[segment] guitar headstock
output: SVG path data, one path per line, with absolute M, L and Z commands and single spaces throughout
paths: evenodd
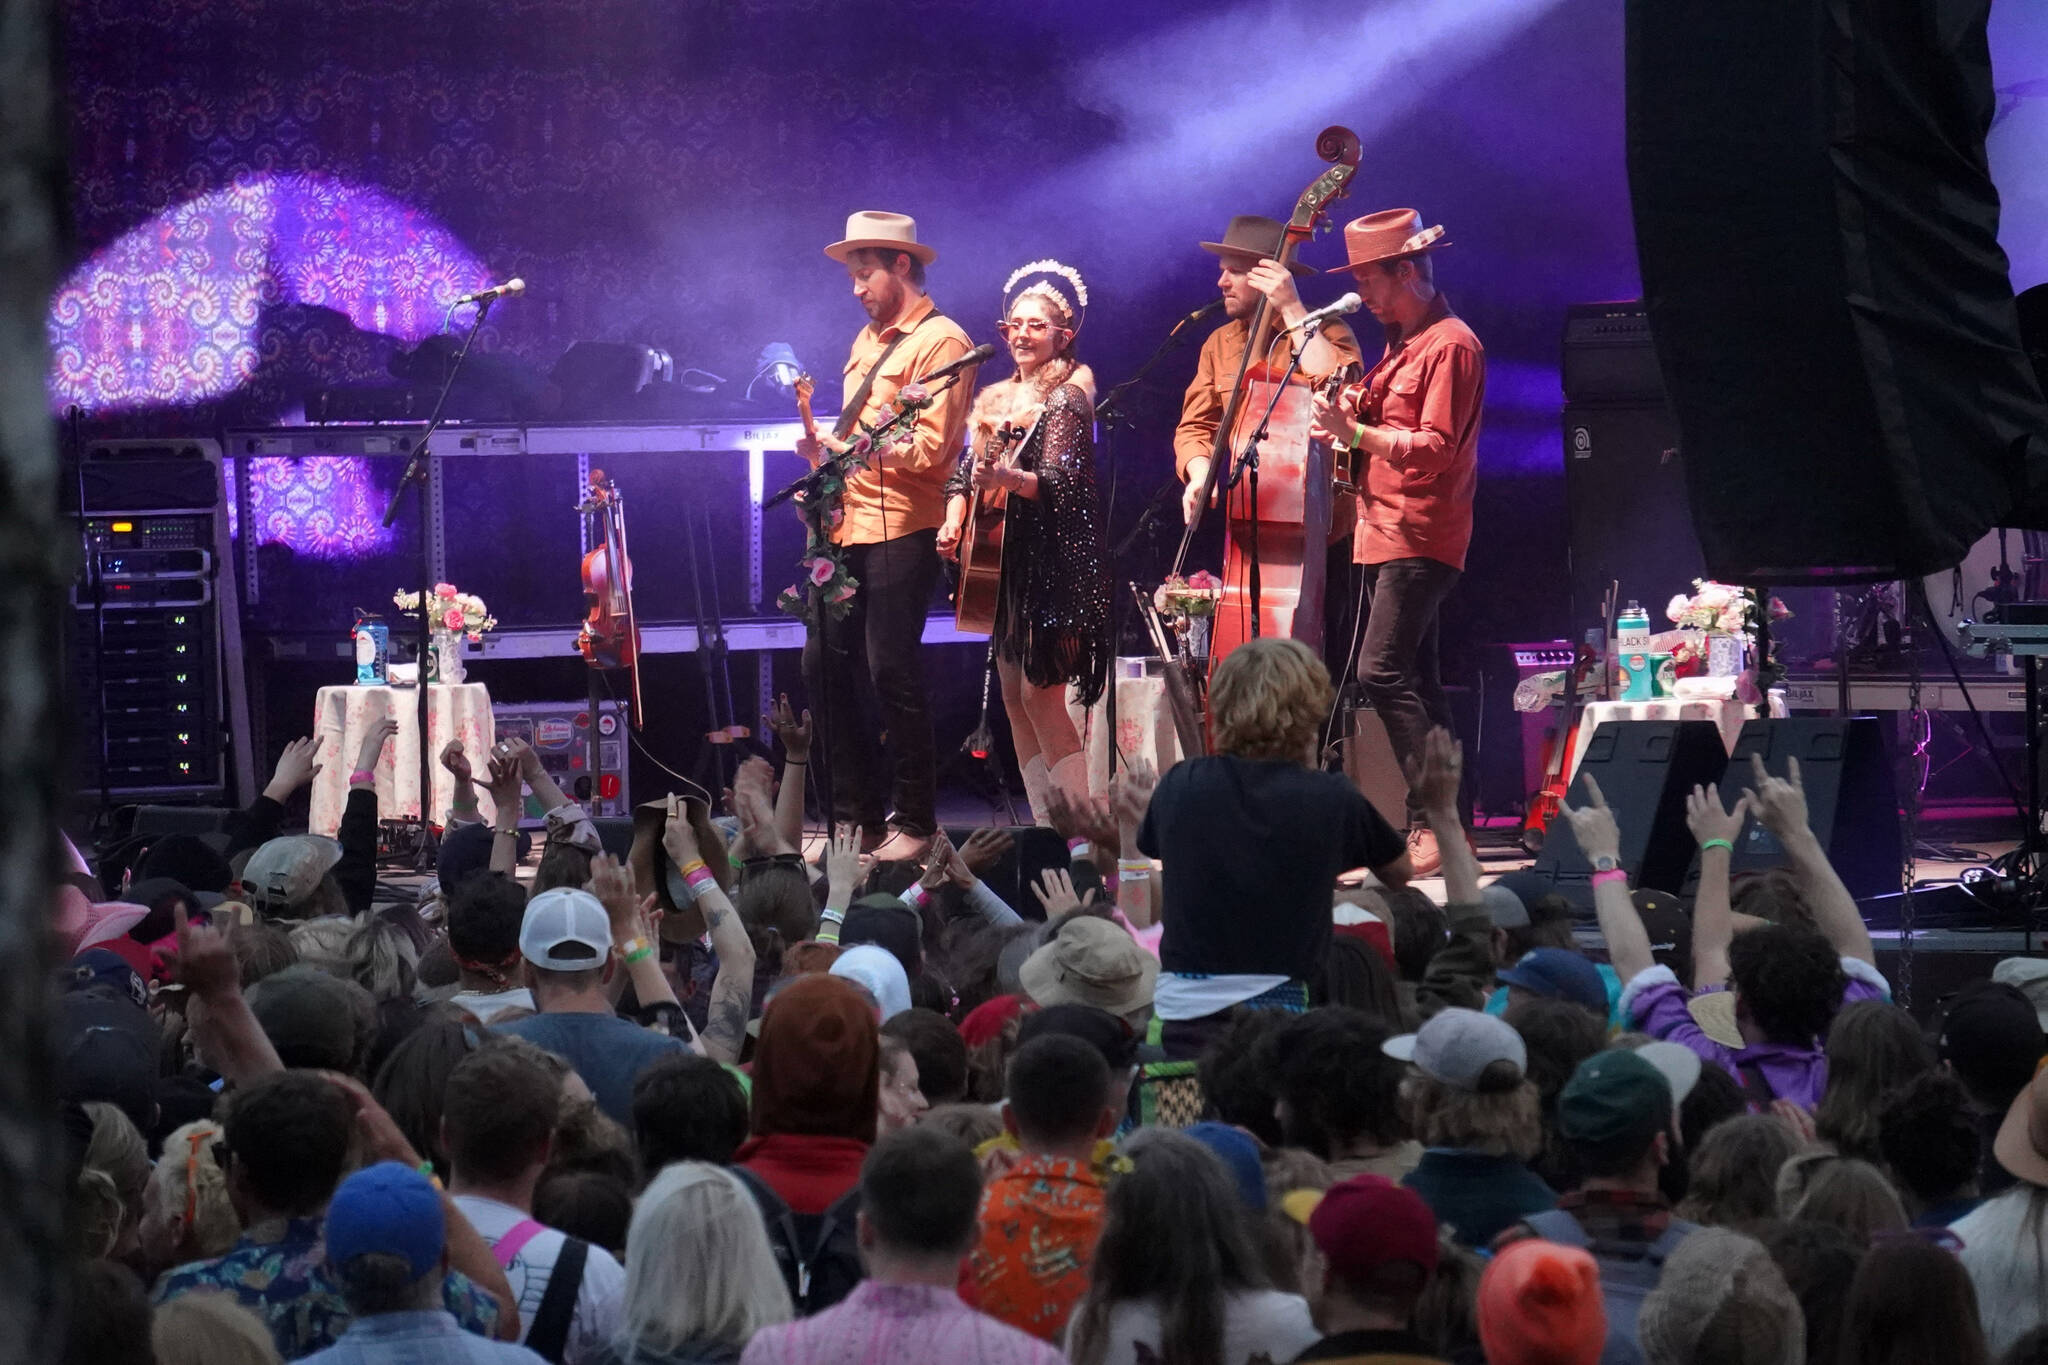
M 798 374 L 793 386 L 795 403 L 807 437 L 814 440 L 817 434 L 815 418 L 812 404 L 815 392 L 815 382 L 807 370 Z

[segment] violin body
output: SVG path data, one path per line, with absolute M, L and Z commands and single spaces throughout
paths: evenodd
M 638 666 L 640 639 L 631 593 L 631 564 L 628 556 L 623 500 L 616 486 L 600 470 L 591 470 L 589 496 L 577 508 L 590 522 L 592 549 L 582 558 L 581 575 L 586 614 L 577 642 L 579 652 L 591 667 L 603 670 L 626 670 L 630 675 L 629 721 L 636 730 L 641 724 L 641 692 Z

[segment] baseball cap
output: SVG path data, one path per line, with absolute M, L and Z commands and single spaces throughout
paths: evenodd
M 556 887 L 531 898 L 525 910 L 518 942 L 523 957 L 538 968 L 562 971 L 587 971 L 603 966 L 613 946 L 608 914 L 600 901 L 591 893 L 571 887 Z
M 323 1231 L 328 1264 L 337 1270 L 358 1257 L 370 1254 L 394 1255 L 406 1261 L 416 1280 L 438 1269 L 445 1246 L 445 1225 L 438 1194 L 425 1176 L 401 1163 L 386 1161 L 355 1172 L 339 1184 L 328 1207 Z
M 1441 1010 L 1416 1033 L 1388 1038 L 1381 1047 L 1388 1056 L 1411 1062 L 1435 1080 L 1462 1090 L 1477 1091 L 1484 1071 L 1498 1061 L 1512 1062 L 1519 1076 L 1527 1069 L 1527 1051 L 1522 1037 L 1503 1020 L 1471 1009 L 1454 1007 Z
M 1647 1142 L 1654 1133 L 1668 1129 L 1675 1106 L 1671 1084 L 1654 1064 L 1633 1051 L 1619 1049 L 1600 1052 L 1582 1062 L 1560 1092 L 1557 1101 L 1558 1132 L 1568 1141 L 1598 1146 L 1635 1139 Z
M 209 840 L 217 836 L 202 836 L 186 833 L 167 833 L 153 841 L 134 866 L 131 884 L 153 879 L 172 879 L 196 893 L 224 893 L 233 879 L 231 864 L 218 846 Z
M 847 909 L 840 935 L 841 945 L 874 944 L 885 949 L 898 959 L 906 974 L 917 972 L 923 966 L 922 921 L 918 913 L 896 895 L 872 894 L 857 899 Z
M 149 908 L 146 904 L 123 902 L 90 902 L 79 889 L 67 885 L 60 888 L 53 928 L 69 956 L 125 936 L 131 928 L 149 915 Z
M 1378 1175 L 1364 1174 L 1340 1182 L 1323 1192 L 1306 1224 L 1329 1268 L 1348 1284 L 1367 1284 L 1384 1265 L 1406 1262 L 1419 1266 L 1426 1276 L 1434 1273 L 1438 1263 L 1439 1249 L 1436 1218 L 1425 1201 L 1413 1191 Z
M 1020 980 L 1026 993 L 1041 1006 L 1076 1003 L 1095 1006 L 1115 1014 L 1125 1014 L 1152 1004 L 1160 962 L 1135 941 L 1129 933 L 1111 921 L 1090 915 L 1070 915 L 1050 940 L 1033 952 L 1020 968 Z
M 1994 967 L 1990 977 L 1993 982 L 2012 986 L 2017 989 L 2033 1003 L 2042 1027 L 2048 1031 L 2048 959 L 2025 957 L 2013 957 L 2001 960 Z
M 297 964 L 259 980 L 249 991 L 249 1008 L 286 1067 L 350 1071 L 376 1012 L 366 990 L 352 981 L 344 981 L 308 964 Z
M 1537 900 L 1556 891 L 1555 885 L 1550 879 L 1530 871 L 1518 871 L 1503 875 L 1482 889 L 1481 896 L 1495 928 L 1508 929 L 1529 926 L 1533 919 L 1530 908 Z
M 1632 1049 L 1637 1056 L 1648 1062 L 1662 1074 L 1670 1087 L 1674 1106 L 1681 1106 L 1692 1092 L 1702 1072 L 1703 1064 L 1700 1055 L 1681 1044 L 1659 1040 L 1639 1045 Z
M 1500 981 L 1544 997 L 1565 1000 L 1583 1007 L 1605 1019 L 1610 1011 L 1605 981 L 1594 964 L 1578 953 L 1562 948 L 1538 948 L 1530 951 L 1511 967 L 1498 973 Z
M 1692 980 L 1691 919 L 1681 898 L 1653 888 L 1642 888 L 1633 892 L 1632 901 L 1646 932 L 1654 959 L 1657 964 L 1670 967 L 1683 983 Z
M 54 1004 L 55 1071 L 61 1099 L 106 1102 L 117 1106 L 146 1134 L 153 1129 L 157 1120 L 157 1083 L 159 1071 L 159 1030 L 145 1009 L 126 998 L 91 990 L 63 995 Z
M 1977 981 L 1953 998 L 1942 1018 L 1939 1040 L 1939 1053 L 1967 1083 L 2008 1092 L 2028 1082 L 2048 1046 L 2033 1002 L 2017 986 L 1997 981 Z
M 129 962 L 118 954 L 105 948 L 92 948 L 79 953 L 59 973 L 59 988 L 66 993 L 89 993 L 127 1000 L 139 1007 L 146 1008 L 149 1002 L 148 987 Z
M 900 961 L 885 947 L 869 943 L 846 948 L 831 964 L 827 974 L 851 981 L 869 992 L 883 1022 L 911 1008 L 908 977 Z
M 336 840 L 309 834 L 273 838 L 256 849 L 245 866 L 240 879 L 245 900 L 260 913 L 275 914 L 308 899 L 324 877 L 341 859 L 341 848 Z
M 1243 1203 L 1254 1212 L 1264 1212 L 1267 1202 L 1264 1173 L 1257 1142 L 1241 1129 L 1217 1121 L 1204 1121 L 1182 1129 L 1184 1135 L 1200 1143 L 1218 1157 L 1229 1174 Z

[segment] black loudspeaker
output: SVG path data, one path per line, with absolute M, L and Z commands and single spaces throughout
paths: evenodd
M 1574 807 L 1589 804 L 1588 777 L 1594 778 L 1614 815 L 1621 835 L 1620 861 L 1637 887 L 1680 890 L 1694 859 L 1695 845 L 1685 821 L 1685 797 L 1695 785 L 1720 783 L 1729 759 L 1717 726 L 1706 721 L 1633 721 L 1602 723 L 1592 737 L 1568 791 L 1567 802 Z M 1567 821 L 1561 816 L 1552 823 L 1534 869 L 1583 911 L 1591 911 L 1593 868 L 1580 849 Z
M 1690 591 L 1692 581 L 1703 575 L 1701 554 L 1688 502 L 1676 422 L 1661 403 L 1572 404 L 1564 409 L 1566 495 L 1568 516 L 1572 624 L 1576 632 L 1600 623 L 1601 604 L 1611 582 L 1620 582 L 1622 605 L 1636 599 L 1652 614 L 1653 629 L 1663 629 L 1662 607 L 1672 594 Z
M 1709 6 L 1630 0 L 1627 6 L 1627 159 L 1640 268 L 1658 356 L 1683 439 L 1686 482 L 1706 566 L 1714 578 L 1741 583 L 1846 582 L 1913 576 L 1953 566 L 1992 525 L 2048 526 L 2037 500 L 2048 483 L 2048 412 L 2021 346 L 2006 258 L 1997 243 L 1999 204 L 1983 146 L 1995 105 L 1986 32 L 1989 4 L 1915 5 L 1728 0 Z
M 982 879 L 1007 903 L 1027 919 L 1036 921 L 1044 918 L 1042 906 L 1032 889 L 1048 868 L 1067 869 L 1070 863 L 1066 842 L 1055 830 L 1041 826 L 1007 827 L 1013 838 L 1013 847 Z M 956 848 L 963 847 L 974 829 L 968 826 L 946 826 L 946 834 Z
M 1791 759 L 1798 759 L 1812 828 L 1850 892 L 1859 898 L 1896 893 L 1900 887 L 1902 845 L 1893 765 L 1882 726 L 1874 717 L 1799 717 L 1746 722 L 1719 786 L 1724 806 L 1731 806 L 1754 781 L 1752 755 L 1760 755 L 1771 775 L 1785 777 Z M 1730 863 L 1732 875 L 1784 865 L 1785 853 L 1781 843 L 1752 818 L 1747 824 Z M 1696 858 L 1684 889 L 1689 893 L 1698 884 Z

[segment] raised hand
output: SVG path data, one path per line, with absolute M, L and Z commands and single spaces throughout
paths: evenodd
M 506 755 L 494 753 L 488 761 L 488 776 L 484 787 L 491 796 L 498 821 L 501 827 L 508 818 L 515 818 L 521 804 L 522 790 L 522 776 L 516 759 Z
M 979 879 L 995 867 L 1014 845 L 1014 838 L 1007 830 L 990 827 L 974 830 L 963 847 L 957 850 L 955 879 L 968 886 L 973 879 Z
M 1410 759 L 1406 766 L 1406 776 L 1411 792 L 1426 812 L 1456 812 L 1462 777 L 1462 745 L 1443 727 L 1434 727 L 1427 735 L 1421 757 Z
M 473 782 L 473 770 L 461 739 L 452 739 L 444 747 L 439 756 L 440 763 L 451 775 L 458 784 Z
M 193 998 L 209 999 L 240 991 L 240 965 L 225 935 L 205 917 L 196 922 L 190 920 L 183 900 L 173 905 L 174 926 L 178 950 L 177 977 Z
M 356 770 L 374 772 L 385 747 L 399 732 L 399 723 L 394 717 L 386 716 L 372 723 L 363 737 L 356 765 Z
M 854 889 L 860 884 L 873 860 L 860 851 L 860 829 L 850 822 L 837 825 L 829 841 L 825 861 L 828 886 L 828 902 L 844 906 L 850 903 Z
M 1808 809 L 1800 767 L 1797 758 L 1788 758 L 1787 776 L 1781 779 L 1772 776 L 1767 772 L 1761 755 L 1752 753 L 1751 758 L 1754 785 L 1748 789 L 1746 799 L 1759 822 L 1782 842 L 1808 829 Z
M 936 832 L 928 853 L 925 867 L 918 884 L 927 891 L 937 891 L 950 877 L 952 863 L 958 855 L 943 827 Z
M 786 693 L 782 694 L 774 704 L 769 721 L 770 726 L 784 747 L 786 759 L 793 762 L 804 762 L 808 760 L 813 740 L 813 722 L 811 712 L 803 710 L 799 721 Z
M 668 856 L 679 867 L 701 859 L 696 831 L 690 822 L 686 800 L 674 793 L 667 795 L 667 806 L 663 834 L 663 847 Z
M 641 927 L 640 898 L 636 892 L 631 872 L 625 865 L 610 855 L 601 853 L 592 858 L 590 881 L 585 888 L 602 903 L 607 913 L 615 947 L 638 935 Z
M 281 802 L 299 789 L 309 784 L 322 770 L 323 765 L 315 760 L 321 741 L 311 736 L 297 739 L 286 745 L 277 762 L 270 783 L 264 788 L 264 794 Z
M 1740 837 L 1750 808 L 1751 798 L 1747 795 L 1738 799 L 1732 811 L 1724 809 L 1717 788 L 1697 784 L 1686 800 L 1687 825 L 1701 846 L 1715 840 L 1725 841 L 1732 847 Z
M 1056 867 L 1046 868 L 1038 882 L 1032 886 L 1033 892 L 1043 908 L 1048 922 L 1057 920 L 1080 909 L 1083 903 L 1075 891 L 1068 870 Z
M 1620 840 L 1618 825 L 1595 779 L 1588 772 L 1584 780 L 1590 800 L 1587 806 L 1575 808 L 1567 804 L 1560 804 L 1560 811 L 1566 817 L 1582 853 L 1590 863 L 1604 857 L 1619 862 Z
M 1128 761 L 1124 774 L 1112 780 L 1110 799 L 1121 829 L 1134 834 L 1143 821 L 1157 784 L 1157 775 L 1149 762 L 1140 757 Z
M 422 1164 L 422 1159 L 392 1117 L 361 1082 L 338 1072 L 322 1071 L 321 1076 L 344 1092 L 354 1105 L 356 1126 L 362 1138 L 362 1154 L 366 1164 L 389 1160 L 416 1169 Z

